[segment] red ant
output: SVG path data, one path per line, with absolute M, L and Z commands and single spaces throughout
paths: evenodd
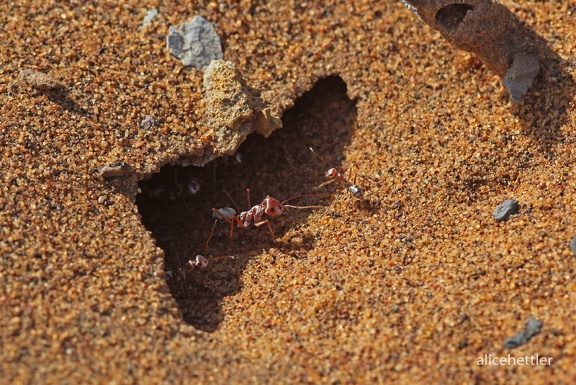
M 248 211 L 239 212 L 238 206 L 234 209 L 229 207 L 225 207 L 220 209 L 212 208 L 212 217 L 215 221 L 209 236 L 206 242 L 206 253 L 207 255 L 209 242 L 213 234 L 217 221 L 222 220 L 230 224 L 230 232 L 229 239 L 233 238 L 234 224 L 241 228 L 246 228 L 253 224 L 256 228 L 267 224 L 272 239 L 274 240 L 275 236 L 268 219 L 264 219 L 264 214 L 272 218 L 276 218 L 280 216 L 284 213 L 286 208 L 295 208 L 299 209 L 316 208 L 320 208 L 323 206 L 300 206 L 286 205 L 285 203 L 291 200 L 307 196 L 317 196 L 325 194 L 303 195 L 299 195 L 285 200 L 281 202 L 272 197 L 268 196 L 259 204 L 252 206 L 250 197 L 250 189 L 247 189 L 247 196 L 248 206 L 251 207 Z M 225 192 L 228 197 L 233 202 L 232 198 Z
M 324 175 L 327 180 L 317 187 L 320 188 L 333 182 L 337 182 L 355 197 L 359 199 L 363 197 L 363 190 L 356 184 L 356 178 L 358 175 L 357 173 L 354 177 L 354 181 L 350 183 L 349 179 L 351 175 L 352 170 L 351 168 L 349 173 L 348 178 L 344 177 L 336 168 L 329 168 Z M 327 166 L 323 159 L 310 147 L 309 149 L 321 160 L 325 167 Z M 355 165 L 356 169 L 358 167 Z

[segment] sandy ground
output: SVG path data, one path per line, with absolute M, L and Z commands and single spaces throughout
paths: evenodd
M 0 377 L 7 383 L 127 383 L 287 383 L 367 384 L 372 383 L 567 384 L 576 382 L 576 259 L 568 244 L 576 235 L 575 115 L 576 39 L 574 4 L 562 1 L 503 2 L 548 42 L 555 57 L 519 107 L 510 104 L 499 79 L 470 54 L 454 49 L 399 2 L 163 2 L 143 0 L 122 3 L 37 1 L 3 2 L 0 8 L 0 141 L 2 147 L 0 205 Z M 240 146 L 241 162 L 220 157 L 225 149 L 240 145 L 207 123 L 202 71 L 187 70 L 164 49 L 167 30 L 197 15 L 211 22 L 223 41 L 224 59 L 233 62 L 250 93 L 282 119 L 283 127 L 267 138 L 254 133 Z M 331 194 L 296 198 L 289 204 L 320 207 L 288 210 L 290 214 L 270 221 L 274 239 L 266 227 L 236 229 L 230 242 L 228 225 L 217 223 L 207 252 L 205 242 L 212 228 L 211 209 L 233 205 L 223 191 L 244 211 L 249 187 L 253 205 L 270 195 L 281 200 L 303 194 Z M 358 200 L 334 184 L 318 189 L 328 165 L 353 176 L 365 195 Z M 530 316 L 543 322 L 542 331 L 516 350 L 503 349 L 504 341 L 522 331 Z M 479 365 L 480 358 L 551 356 L 551 365 Z M 200 252 L 210 260 L 207 269 L 196 269 L 182 279 L 167 276 Z M 507 198 L 518 200 L 520 210 L 506 221 L 496 222 L 491 213 Z M 131 175 L 103 179 L 99 167 L 121 161 L 137 170 Z M 53 80 L 24 81 L 20 76 L 22 70 L 40 71 Z M 191 178 L 201 186 L 197 194 L 184 194 L 178 189 Z M 139 28 L 148 9 L 159 9 L 159 14 L 146 28 Z M 150 128 L 140 127 L 147 114 L 158 122 Z M 208 163 L 203 167 L 164 166 L 173 163 Z

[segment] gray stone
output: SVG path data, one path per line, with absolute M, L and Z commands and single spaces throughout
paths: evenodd
M 192 67 L 203 70 L 214 60 L 219 60 L 223 59 L 223 55 L 220 38 L 210 23 L 200 16 L 195 16 L 191 22 L 184 23 L 179 29 L 173 26 L 169 27 L 169 33 L 167 37 L 167 47 L 173 56 L 179 58 L 185 67 Z
M 140 28 L 144 28 L 148 26 L 152 21 L 159 13 L 157 9 L 156 8 L 148 10 L 143 20 L 142 24 Z
M 496 221 L 504 221 L 508 219 L 510 215 L 515 214 L 518 210 L 518 201 L 512 199 L 508 199 L 501 204 L 501 205 L 497 207 L 493 214 Z
M 530 317 L 525 327 L 525 330 L 518 334 L 512 337 L 507 339 L 504 343 L 504 349 L 513 349 L 522 345 L 526 344 L 532 337 L 540 332 L 543 325 L 542 321 L 538 321 L 532 317 Z
M 131 175 L 135 173 L 135 169 L 130 165 L 124 162 L 116 162 L 109 164 L 105 165 L 99 168 L 99 173 L 105 178 L 110 178 L 114 177 Z
M 417 9 L 412 5 L 408 2 L 404 0 L 400 0 L 407 8 L 415 14 L 418 15 Z
M 570 248 L 575 255 L 576 255 L 576 237 L 574 238 L 573 238 L 570 244 Z
M 149 115 L 145 115 L 143 120 L 140 123 L 140 127 L 143 129 L 148 130 L 155 126 L 156 125 L 156 121 L 153 117 Z
M 514 56 L 512 65 L 503 78 L 503 84 L 509 93 L 510 99 L 513 103 L 518 104 L 526 94 L 540 70 L 540 64 L 538 60 L 535 56 L 526 54 L 516 54 Z

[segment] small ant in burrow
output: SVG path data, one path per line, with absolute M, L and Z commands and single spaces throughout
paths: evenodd
M 176 271 L 176 274 L 180 279 L 185 280 L 188 273 L 189 273 L 197 267 L 202 268 L 206 268 L 208 265 L 208 260 L 204 256 L 200 255 L 196 255 L 195 260 L 190 260 Z M 166 273 L 169 277 L 173 278 L 175 274 L 171 271 L 166 271 Z
M 192 196 L 198 194 L 201 188 L 200 183 L 201 179 L 195 177 L 190 175 L 185 175 L 182 177 L 178 177 L 178 168 L 174 168 L 173 174 L 174 176 L 174 180 L 173 184 L 163 185 L 159 185 L 148 187 L 141 187 L 146 192 L 148 197 L 152 199 L 164 199 L 166 198 L 171 201 L 183 196 L 185 194 Z
M 268 196 L 259 204 L 252 207 L 250 197 L 250 189 L 247 189 L 247 199 L 249 210 L 238 213 L 239 209 L 235 204 L 236 208 L 226 207 L 218 209 L 212 208 L 212 217 L 215 221 L 209 236 L 206 242 L 206 255 L 208 252 L 208 246 L 218 220 L 226 221 L 230 226 L 230 231 L 229 238 L 232 240 L 235 224 L 241 228 L 246 228 L 253 224 L 256 228 L 267 224 L 272 239 L 274 240 L 275 236 L 270 224 L 269 219 L 265 219 L 264 214 L 271 218 L 276 218 L 280 216 L 284 213 L 286 208 L 306 209 L 311 208 L 320 208 L 324 206 L 296 206 L 284 204 L 287 202 L 301 197 L 314 196 L 324 196 L 327 194 L 316 194 L 300 195 L 289 198 L 281 202 L 272 197 Z M 224 192 L 232 202 L 234 202 L 227 192 Z
M 344 177 L 336 168 L 330 168 L 325 172 L 324 176 L 327 180 L 317 187 L 320 188 L 331 183 L 336 182 L 338 183 L 355 197 L 359 199 L 363 197 L 363 191 L 356 183 L 356 178 L 360 175 L 355 174 L 353 183 L 349 181 L 351 176 L 352 168 L 349 173 L 348 178 Z M 318 157 L 325 167 L 327 166 L 323 159 L 310 147 L 309 149 Z M 357 168 L 356 164 L 353 166 Z

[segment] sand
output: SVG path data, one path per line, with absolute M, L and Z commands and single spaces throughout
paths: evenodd
M 576 124 L 574 98 L 576 43 L 574 7 L 565 1 L 503 3 L 548 43 L 556 58 L 517 107 L 508 100 L 500 79 L 471 54 L 456 49 L 398 2 L 161 2 L 144 0 L 122 2 L 3 2 L 0 6 L 0 141 L 2 149 L 0 203 L 0 378 L 8 384 L 287 383 L 371 384 L 376 383 L 567 384 L 576 382 L 576 257 L 568 246 L 576 234 L 576 174 Z M 233 84 L 244 109 L 236 116 L 213 108 L 227 100 L 207 98 L 202 70 L 186 69 L 165 50 L 167 28 L 190 20 L 197 14 L 210 21 L 223 41 L 224 57 L 238 72 L 216 86 Z M 228 226 L 217 222 L 206 253 L 206 240 L 212 228 L 211 209 L 232 205 L 223 190 L 245 211 L 247 187 L 254 205 L 270 195 L 281 200 L 303 194 L 330 194 L 297 198 L 289 204 L 320 206 L 307 209 L 289 209 L 289 215 L 270 220 L 273 238 L 267 227 L 236 229 L 230 242 Z M 317 189 L 328 166 L 352 175 L 365 194 L 360 200 L 334 184 Z M 503 349 L 505 340 L 523 331 L 530 316 L 544 323 L 540 333 L 515 350 Z M 550 365 L 479 365 L 484 358 L 551 357 Z M 167 275 L 200 253 L 209 259 L 209 267 L 195 269 L 183 279 Z M 497 222 L 491 214 L 505 199 L 517 199 L 520 209 L 506 221 Z M 117 162 L 128 164 L 118 176 L 103 178 L 102 167 Z M 192 178 L 201 189 L 192 196 L 177 188 Z M 148 9 L 160 11 L 147 27 L 140 28 Z M 252 131 L 269 134 L 279 117 L 284 125 L 266 137 Z M 232 154 L 238 146 L 241 160 L 221 157 Z M 308 149 L 312 146 L 325 164 Z

